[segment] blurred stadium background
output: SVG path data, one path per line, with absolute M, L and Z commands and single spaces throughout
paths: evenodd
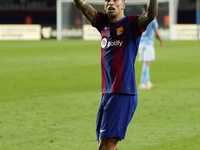
M 101 79 L 100 74 L 100 51 L 99 47 L 100 41 L 87 41 L 83 40 L 83 26 L 89 24 L 72 2 L 62 4 L 62 11 L 56 8 L 58 7 L 56 0 L 0 0 L 0 116 L 0 150 L 91 150 L 96 149 L 95 126 L 96 115 L 100 100 L 101 95 L 100 90 Z M 117 149 L 123 150 L 199 150 L 200 124 L 200 105 L 199 101 L 200 93 L 200 73 L 199 69 L 200 59 L 200 43 L 197 39 L 191 40 L 191 33 L 197 38 L 197 29 L 192 29 L 191 26 L 186 30 L 182 28 L 183 35 L 187 30 L 186 37 L 188 41 L 183 40 L 169 41 L 169 2 L 159 3 L 159 11 L 158 20 L 165 45 L 164 50 L 160 47 L 159 42 L 155 39 L 156 61 L 152 63 L 151 77 L 155 87 L 150 90 L 138 90 L 139 95 L 138 108 L 128 129 L 125 141 L 119 143 Z M 176 24 L 181 25 L 190 25 L 197 27 L 198 13 L 196 11 L 199 5 L 198 0 L 174 0 L 177 4 L 177 11 Z M 126 14 L 140 14 L 142 5 L 131 5 L 126 8 Z M 62 37 L 68 40 L 57 41 L 57 16 L 59 17 L 63 27 L 61 31 Z M 141 73 L 142 63 L 136 61 L 135 65 L 136 71 L 136 82 L 139 83 Z M 102 5 L 94 5 L 97 10 L 103 10 Z M 56 14 L 61 11 L 63 16 Z M 38 41 L 32 41 L 33 38 Z M 22 41 L 31 39 L 31 41 Z
M 41 25 L 41 38 L 57 38 L 57 21 L 59 18 L 57 14 L 59 8 L 56 6 L 57 0 L 0 0 L 0 25 L 9 24 L 31 24 L 33 25 L 37 24 Z M 88 23 L 81 14 L 79 10 L 75 8 L 72 2 L 62 3 L 62 18 L 60 18 L 65 23 L 61 25 L 64 29 L 61 30 L 62 38 L 83 38 L 83 25 Z M 199 23 L 200 17 L 198 12 L 200 6 L 198 5 L 199 0 L 173 0 L 177 6 L 177 10 L 175 18 L 175 24 L 190 24 L 194 25 Z M 159 13 L 158 17 L 157 17 L 161 32 L 161 36 L 165 39 L 169 39 L 169 30 L 168 32 L 170 22 L 169 21 L 169 2 L 163 2 L 159 4 Z M 142 5 L 136 4 L 138 5 L 127 5 L 125 12 L 126 15 L 131 14 L 141 14 L 141 9 Z M 98 10 L 103 11 L 102 5 L 92 5 Z M 195 30 L 197 30 L 196 27 L 195 25 Z

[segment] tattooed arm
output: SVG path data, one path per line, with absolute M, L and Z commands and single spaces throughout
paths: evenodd
M 151 21 L 155 19 L 158 13 L 158 4 L 157 0 L 149 0 L 149 2 L 147 6 L 147 10 L 146 12 L 139 16 L 138 20 L 139 28 L 142 29 L 146 28 Z
M 74 5 L 78 8 L 80 9 L 83 14 L 90 22 L 94 24 L 95 22 L 96 24 L 97 12 L 91 5 L 86 2 L 84 1 L 86 0 L 74 0 Z

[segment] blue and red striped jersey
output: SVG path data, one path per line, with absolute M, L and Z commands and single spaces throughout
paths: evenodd
M 118 93 L 133 94 L 137 95 L 137 91 L 135 77 L 135 70 L 134 65 L 142 33 L 145 30 L 140 30 L 138 26 L 138 19 L 139 15 L 133 15 L 127 16 L 115 23 L 109 23 L 108 15 L 97 11 L 97 22 L 92 26 L 96 28 L 101 34 L 101 60 L 102 82 L 102 93 Z

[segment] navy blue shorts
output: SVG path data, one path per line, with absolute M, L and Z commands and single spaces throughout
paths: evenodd
M 120 139 L 118 140 L 123 140 L 125 137 L 126 132 L 128 125 L 130 122 L 136 109 L 137 105 L 138 98 L 137 95 L 119 94 L 107 93 L 102 95 L 102 99 L 99 108 L 97 116 L 96 125 L 96 132 L 97 140 L 98 142 L 100 136 L 108 138 L 117 137 Z

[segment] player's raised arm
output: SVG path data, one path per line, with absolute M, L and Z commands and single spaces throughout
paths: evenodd
M 155 29 L 154 31 L 157 39 L 160 41 L 160 46 L 163 47 L 164 47 L 164 44 L 162 40 L 158 31 L 158 29 Z
M 157 0 L 149 0 L 149 2 L 147 6 L 147 12 L 139 16 L 138 20 L 139 28 L 142 29 L 146 28 L 151 21 L 155 19 L 158 13 L 158 4 Z
M 97 12 L 91 5 L 86 2 L 84 1 L 86 0 L 74 0 L 74 5 L 81 10 L 81 11 L 86 18 L 92 23 L 96 23 L 97 13 Z

